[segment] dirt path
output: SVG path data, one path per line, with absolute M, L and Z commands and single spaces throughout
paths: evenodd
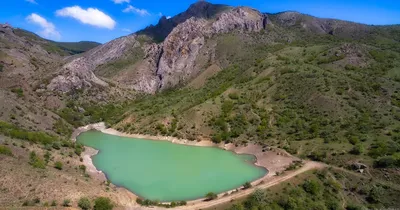
M 209 208 L 215 206 L 229 202 L 233 199 L 233 200 L 241 198 L 249 195 L 256 189 L 266 189 L 275 185 L 279 184 L 292 178 L 300 174 L 313 169 L 320 169 L 325 167 L 326 165 L 322 163 L 315 162 L 309 161 L 304 164 L 304 166 L 297 170 L 293 171 L 285 172 L 285 175 L 271 177 L 269 180 L 265 180 L 265 183 L 254 187 L 250 189 L 241 191 L 237 193 L 233 194 L 229 196 L 223 197 L 213 201 L 203 202 L 205 201 L 197 201 L 189 202 L 187 206 L 179 207 L 173 209 L 186 210 L 193 210 Z

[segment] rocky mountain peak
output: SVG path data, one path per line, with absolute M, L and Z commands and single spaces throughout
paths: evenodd
M 207 19 L 212 18 L 226 10 L 232 9 L 232 7 L 226 5 L 218 4 L 214 4 L 204 1 L 199 1 L 189 6 L 187 10 L 173 17 L 168 19 L 165 17 L 161 17 L 157 25 L 152 25 L 138 32 L 138 34 L 143 34 L 153 38 L 156 41 L 160 42 L 164 40 L 172 31 L 176 26 L 180 24 L 193 17 L 198 18 L 202 18 Z
M 228 6 L 219 4 L 212 4 L 208 2 L 204 1 L 198 1 L 190 6 L 187 11 L 185 11 L 183 16 L 186 16 L 186 18 L 196 17 L 199 18 L 207 18 L 205 19 L 211 18 L 217 14 L 217 13 L 225 8 L 229 8 Z

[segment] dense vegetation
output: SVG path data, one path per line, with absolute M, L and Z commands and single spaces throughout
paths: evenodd
M 391 196 L 398 196 L 400 192 L 398 189 L 394 189 L 386 185 L 363 178 L 359 175 L 331 169 L 332 170 L 315 171 L 314 173 L 304 174 L 296 179 L 267 190 L 257 190 L 244 201 L 233 204 L 230 210 L 240 210 L 249 209 L 253 210 L 270 209 L 285 209 L 289 210 L 293 209 L 314 209 L 325 210 L 346 209 L 350 210 L 357 209 L 378 209 L 386 206 L 397 206 L 399 202 L 391 200 Z
M 33 143 L 38 143 L 46 145 L 47 144 L 51 144 L 57 141 L 59 141 L 58 137 L 47 134 L 48 133 L 40 132 L 30 131 L 20 128 L 17 126 L 4 122 L 0 121 L 0 133 L 6 136 L 12 137 L 17 139 L 26 140 Z
M 28 41 L 34 42 L 38 42 L 42 47 L 50 53 L 55 53 L 64 56 L 77 54 L 85 52 L 91 49 L 100 45 L 100 43 L 94 42 L 83 41 L 79 42 L 58 42 L 47 40 L 45 40 L 37 35 L 31 32 L 21 29 L 14 29 L 14 33 L 19 36 L 21 37 L 25 37 Z
M 202 88 L 196 89 L 185 87 L 166 91 L 153 96 L 144 96 L 128 105 L 130 118 L 135 120 L 117 124 L 117 128 L 125 132 L 168 135 L 194 140 L 201 136 L 210 137 L 216 142 L 237 142 L 258 141 L 281 147 L 292 153 L 302 157 L 342 165 L 358 156 L 371 166 L 382 167 L 396 167 L 400 150 L 400 121 L 399 93 L 400 89 L 398 72 L 400 52 L 396 46 L 397 42 L 383 44 L 375 39 L 366 39 L 352 40 L 327 35 L 306 37 L 299 32 L 301 40 L 283 43 L 270 43 L 264 40 L 275 33 L 271 32 L 269 35 L 259 34 L 248 36 L 237 34 L 229 34 L 215 38 L 218 43 L 216 55 L 220 63 L 224 64 L 225 69 L 207 81 Z M 379 33 L 376 37 L 387 36 Z
M 231 209 L 344 209 L 378 208 L 398 206 L 394 198 L 399 197 L 400 137 L 400 30 L 399 26 L 375 27 L 367 33 L 346 34 L 346 29 L 338 34 L 319 35 L 306 31 L 300 23 L 292 27 L 268 27 L 266 32 L 245 34 L 237 32 L 206 38 L 204 49 L 216 43 L 214 63 L 204 66 L 218 65 L 223 70 L 211 77 L 199 88 L 193 88 L 187 84 L 152 95 L 138 95 L 135 100 L 125 102 L 78 100 L 84 90 L 64 96 L 66 107 L 54 111 L 63 119 L 55 119 L 53 132 L 30 131 L 0 120 L 0 134 L 38 144 L 49 150 L 69 147 L 74 150 L 69 155 L 80 155 L 83 150 L 83 146 L 60 140 L 71 136 L 72 128 L 102 121 L 123 132 L 171 136 L 193 140 L 209 138 L 215 142 L 232 142 L 236 144 L 245 144 L 251 141 L 282 148 L 299 157 L 322 162 L 352 170 L 354 162 L 365 164 L 368 169 L 363 175 L 338 171 L 317 172 L 306 181 L 285 186 L 279 194 L 258 190 L 244 202 L 236 204 Z M 135 48 L 124 57 L 96 69 L 96 74 L 106 78 L 133 67 L 144 56 L 144 52 Z M 66 43 L 40 42 L 48 52 L 63 55 L 79 53 L 94 47 L 97 43 Z M 42 156 L 30 150 L 29 163 L 33 168 L 45 169 L 49 161 L 49 155 Z M 187 204 L 181 201 L 163 205 L 156 201 L 138 199 L 137 203 L 147 206 L 157 206 L 172 207 Z M 99 198 L 93 204 L 94 209 L 109 209 L 113 207 L 109 199 Z M 43 41 L 34 34 L 17 29 L 16 34 L 34 42 Z M 19 88 L 12 88 L 12 92 L 21 100 L 30 92 Z M 91 208 L 92 204 L 86 198 L 77 203 L 82 209 Z M 13 156 L 8 146 L 0 146 L 0 155 Z M 56 161 L 52 166 L 63 171 L 63 163 Z M 159 30 L 151 26 L 148 31 L 151 36 Z M 39 204 L 40 200 L 31 200 L 26 205 Z M 210 200 L 217 198 L 211 193 L 205 196 Z M 71 200 L 65 200 L 63 206 L 71 206 Z M 166 36 L 153 36 L 158 42 Z M 0 63 L 0 72 L 4 69 Z

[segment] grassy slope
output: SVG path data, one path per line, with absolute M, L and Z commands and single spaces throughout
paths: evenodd
M 259 141 L 281 147 L 298 156 L 326 162 L 334 165 L 348 167 L 350 163 L 358 160 L 368 165 L 370 169 L 367 177 L 392 181 L 396 183 L 399 179 L 399 173 L 389 168 L 398 167 L 400 147 L 400 112 L 399 101 L 400 81 L 396 70 L 400 65 L 398 61 L 400 54 L 398 47 L 399 37 L 390 35 L 394 29 L 386 29 L 356 40 L 352 40 L 329 36 L 314 36 L 296 31 L 298 38 L 291 43 L 281 41 L 273 34 L 254 34 L 246 36 L 235 34 L 224 35 L 216 38 L 218 43 L 216 53 L 219 65 L 223 67 L 222 71 L 212 78 L 200 89 L 182 88 L 144 97 L 130 105 L 129 116 L 115 127 L 123 132 L 169 135 L 191 139 L 207 137 L 217 141 L 236 142 Z M 378 167 L 389 167 L 385 173 Z M 360 205 L 373 205 L 365 200 Z M 390 201 L 381 205 L 389 206 Z
M 394 207 L 399 205 L 398 201 L 392 199 L 400 194 L 399 186 L 391 187 L 386 184 L 372 181 L 358 174 L 346 172 L 342 170 L 334 169 L 325 169 L 321 171 L 313 171 L 302 174 L 292 179 L 278 185 L 272 187 L 265 191 L 258 190 L 246 199 L 236 201 L 209 209 L 217 210 L 228 209 L 234 210 L 253 209 L 328 209 L 332 210 L 337 209 L 362 209 L 365 205 L 369 208 L 382 208 L 386 206 Z
M 76 101 L 57 113 L 75 127 L 91 122 L 106 121 L 123 132 L 170 135 L 193 140 L 202 136 L 211 138 L 215 141 L 231 141 L 239 143 L 250 141 L 260 141 L 272 145 L 281 147 L 296 155 L 323 161 L 339 166 L 347 166 L 349 161 L 359 160 L 371 167 L 383 158 L 391 157 L 394 161 L 398 160 L 400 128 L 399 61 L 399 38 L 398 28 L 383 28 L 357 40 L 342 39 L 332 36 L 318 36 L 291 29 L 285 29 L 277 27 L 267 32 L 247 35 L 239 34 L 230 34 L 214 37 L 210 40 L 218 43 L 216 50 L 216 64 L 224 70 L 208 79 L 203 87 L 195 89 L 188 87 L 171 90 L 152 96 L 144 96 L 134 101 L 118 105 L 94 106 L 90 102 L 80 103 Z M 367 178 L 382 179 L 395 183 L 399 181 L 399 173 L 392 169 L 381 170 L 370 168 Z M 68 127 L 59 122 L 54 128 L 60 135 L 69 135 Z M 375 205 L 364 198 L 355 201 L 361 205 Z M 128 61 L 114 64 L 125 67 L 131 65 Z M 382 202 L 378 205 L 390 206 L 388 201 Z M 384 159 L 383 164 L 397 164 Z M 112 64 L 106 68 L 118 71 Z M 80 107 L 86 111 L 81 112 Z
M 77 42 L 56 42 L 44 39 L 33 33 L 22 29 L 14 29 L 14 33 L 19 36 L 27 38 L 28 40 L 32 42 L 37 43 L 43 47 L 46 50 L 51 53 L 56 53 L 63 56 L 66 55 L 72 55 L 82 53 L 100 45 L 100 43 L 94 42 L 85 41 Z

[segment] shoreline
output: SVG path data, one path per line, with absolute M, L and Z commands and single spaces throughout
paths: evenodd
M 111 128 L 106 128 L 105 123 L 97 123 L 81 127 L 75 130 L 70 139 L 75 142 L 77 137 L 82 133 L 91 130 L 96 130 L 106 134 L 124 137 L 135 138 L 159 141 L 168 141 L 172 143 L 190 146 L 209 147 L 215 147 L 238 154 L 246 154 L 255 156 L 255 162 L 250 164 L 266 169 L 266 174 L 258 179 L 251 182 L 252 189 L 262 185 L 270 179 L 273 179 L 275 175 L 284 171 L 293 161 L 300 160 L 294 157 L 282 150 L 274 148 L 263 147 L 260 145 L 252 143 L 245 146 L 240 146 L 236 147 L 233 143 L 227 144 L 216 144 L 208 140 L 196 141 L 191 141 L 183 139 L 179 139 L 174 137 L 158 136 L 154 136 L 138 134 L 131 134 L 123 133 Z M 95 167 L 92 160 L 92 156 L 95 156 L 99 151 L 93 148 L 85 146 L 85 150 L 82 155 L 83 159 L 83 162 L 87 168 L 88 173 L 93 176 L 102 181 L 107 181 L 106 175 Z M 243 191 L 240 187 L 238 188 L 223 192 L 218 194 L 218 200 L 224 198 L 230 197 L 232 198 L 239 195 Z M 187 207 L 193 207 L 202 203 L 205 203 L 203 198 L 192 200 L 187 201 Z M 140 197 L 133 192 L 128 191 L 135 197 Z M 124 189 L 126 188 L 118 186 L 115 187 Z M 134 203 L 139 206 L 141 205 Z

